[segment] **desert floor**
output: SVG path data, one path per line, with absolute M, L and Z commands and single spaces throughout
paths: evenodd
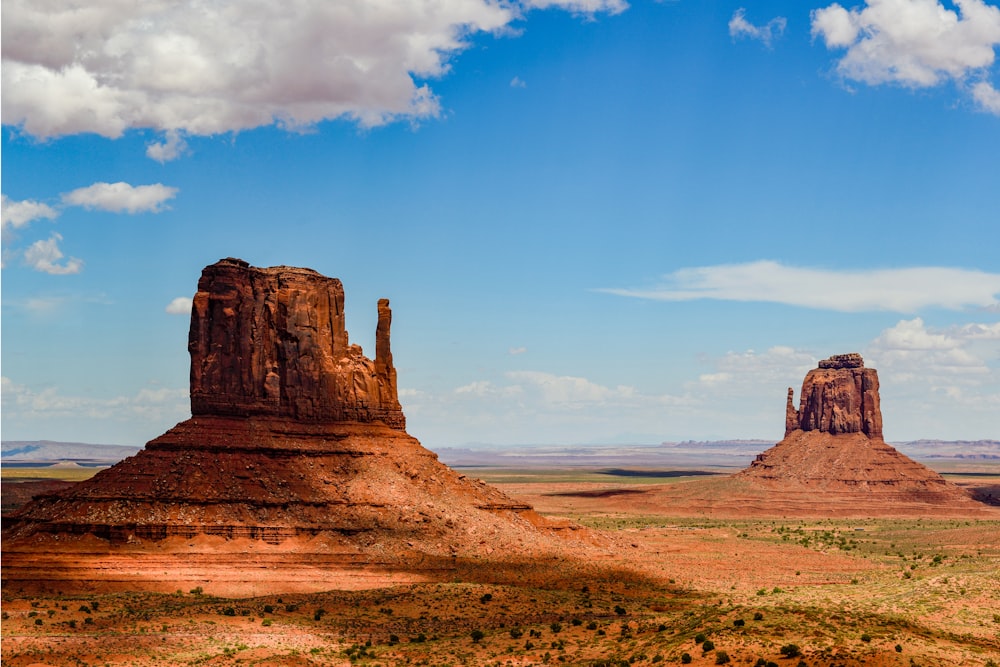
M 691 516 L 690 508 L 675 505 L 650 511 L 656 503 L 631 501 L 674 485 L 704 483 L 706 477 L 615 475 L 576 470 L 520 471 L 466 470 L 535 505 L 538 510 L 608 533 L 613 547 L 600 558 L 557 557 L 523 562 L 504 560 L 502 548 L 482 557 L 455 560 L 439 580 L 372 587 L 364 590 L 290 593 L 278 590 L 252 598 L 229 598 L 210 584 L 172 593 L 31 594 L 4 587 L 2 602 L 2 660 L 6 666 L 71 665 L 653 665 L 657 664 L 821 666 L 1000 666 L 1000 519 L 747 517 Z

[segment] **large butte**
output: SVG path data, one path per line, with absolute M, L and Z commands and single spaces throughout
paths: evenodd
M 200 586 L 216 595 L 363 587 L 440 578 L 457 559 L 528 558 L 558 550 L 568 538 L 574 545 L 587 532 L 547 520 L 493 487 L 454 472 L 406 432 L 390 347 L 389 301 L 379 300 L 374 362 L 349 342 L 344 319 L 344 291 L 341 282 L 308 269 L 286 267 L 256 268 L 239 259 L 224 259 L 204 269 L 193 302 L 189 340 L 191 417 L 150 442 L 136 455 L 65 491 L 36 498 L 6 523 L 3 535 L 4 587 L 61 590 L 92 587 L 172 591 Z

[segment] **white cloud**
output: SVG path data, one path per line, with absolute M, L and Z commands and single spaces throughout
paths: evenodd
M 165 133 L 165 138 L 163 142 L 154 142 L 147 145 L 146 156 L 159 162 L 163 163 L 177 159 L 188 152 L 188 146 L 179 133 L 173 129 Z
M 937 267 L 870 270 L 834 270 L 790 267 L 771 261 L 681 269 L 665 276 L 663 285 L 650 289 L 603 289 L 598 291 L 630 297 L 669 301 L 708 299 L 783 303 L 788 305 L 848 312 L 879 310 L 910 313 L 929 307 L 956 309 L 968 307 L 991 308 L 1000 301 L 1000 274 L 973 270 Z
M 870 84 L 895 83 L 914 88 L 935 86 L 951 79 L 963 84 L 967 78 L 979 79 L 987 75 L 995 60 L 995 48 L 1000 42 L 1000 8 L 978 0 L 955 0 L 958 12 L 948 9 L 936 0 L 868 0 L 863 8 L 846 9 L 837 3 L 812 11 L 812 35 L 822 38 L 829 49 L 847 49 L 836 68 L 845 78 Z M 1000 114 L 990 93 L 995 91 L 989 83 L 981 81 L 972 87 L 972 95 L 984 109 Z
M 754 25 L 745 19 L 746 9 L 741 7 L 735 11 L 728 24 L 730 36 L 735 39 L 744 37 L 760 41 L 766 46 L 770 48 L 774 39 L 782 36 L 788 21 L 783 17 L 777 17 L 760 26 Z
M 973 98 L 983 110 L 993 114 L 1000 115 L 1000 92 L 989 83 L 982 81 L 975 84 L 972 89 Z
M 81 206 L 88 209 L 98 209 L 113 212 L 126 212 L 132 214 L 143 212 L 159 213 L 166 208 L 165 202 L 175 197 L 179 189 L 160 184 L 133 186 L 125 182 L 109 183 L 100 182 L 87 187 L 77 189 L 62 195 L 63 202 L 70 205 Z
M 920 318 L 901 321 L 880 333 L 865 352 L 866 366 L 878 368 L 881 384 L 882 405 L 887 434 L 905 432 L 901 439 L 911 439 L 920 437 L 969 438 L 997 437 L 997 416 L 1000 405 L 1000 323 L 976 323 L 938 328 L 930 327 Z
M 0 198 L 0 223 L 5 231 L 9 228 L 18 229 L 37 219 L 55 219 L 58 215 L 58 211 L 46 204 L 31 200 L 13 201 L 3 194 Z
M 623 0 L 527 0 L 523 3 L 526 7 L 543 9 L 550 8 L 557 8 L 567 10 L 579 14 L 591 15 L 602 12 L 617 14 L 626 10 L 630 6 Z
M 519 77 L 515 75 L 510 82 L 510 86 L 514 88 L 526 88 L 527 86 L 526 82 Z
M 190 315 L 193 301 L 191 297 L 176 297 L 165 307 L 165 312 L 172 315 Z
M 527 352 L 527 348 L 522 346 L 518 347 L 513 347 L 509 348 L 508 353 L 513 356 L 519 355 L 523 354 Z
M 1 377 L 0 382 L 2 389 L 2 405 L 5 419 L 20 420 L 44 420 L 64 418 L 84 419 L 123 420 L 138 418 L 156 420 L 183 414 L 187 410 L 188 391 L 184 389 L 142 389 L 132 396 L 121 396 L 103 399 L 89 396 L 64 396 L 54 386 L 38 390 L 16 383 L 7 377 Z
M 918 380 L 941 385 L 944 377 L 949 384 L 962 378 L 976 382 L 992 373 L 987 359 L 1000 357 L 1000 323 L 990 324 L 973 324 L 938 330 L 928 328 L 921 317 L 910 320 L 901 320 L 893 327 L 885 330 L 869 345 L 869 354 L 885 371 L 905 380 Z
M 440 114 L 440 102 L 425 81 L 448 73 L 452 57 L 466 48 L 475 34 L 500 33 L 532 7 L 557 7 L 583 14 L 618 13 L 628 7 L 623 0 L 538 0 L 521 3 L 490 0 L 413 0 L 402 2 L 291 0 L 281 3 L 251 0 L 125 2 L 113 0 L 82 4 L 73 0 L 5 0 L 3 23 L 3 121 L 40 138 L 89 132 L 116 138 L 130 128 L 151 128 L 165 133 L 165 141 L 148 146 L 148 154 L 155 160 L 172 159 L 182 147 L 181 134 L 206 135 L 244 130 L 270 124 L 299 129 L 327 119 L 347 118 L 367 128 L 400 119 L 434 118 Z
M 32 244 L 24 253 L 24 258 L 27 264 L 38 271 L 54 275 L 67 275 L 79 273 L 83 266 L 82 260 L 75 258 L 68 258 L 63 264 L 58 263 L 65 257 L 57 245 L 63 239 L 59 233 L 53 233 L 48 240 L 39 240 Z

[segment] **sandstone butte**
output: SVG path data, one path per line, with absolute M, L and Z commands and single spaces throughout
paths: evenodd
M 627 494 L 585 498 L 571 492 L 572 502 L 558 502 L 525 488 L 518 491 L 548 512 L 632 512 L 681 517 L 706 516 L 721 518 L 808 518 L 947 517 L 1000 519 L 1000 509 L 974 500 L 969 493 L 884 442 L 877 370 L 865 367 L 861 355 L 854 353 L 824 359 L 804 378 L 798 408 L 794 403 L 794 390 L 789 388 L 785 408 L 785 436 L 778 444 L 758 455 L 751 465 L 736 474 L 665 485 L 634 488 Z
M 766 492 L 766 501 L 776 507 L 813 508 L 815 514 L 867 516 L 919 516 L 996 514 L 996 510 L 976 501 L 966 492 L 923 465 L 905 456 L 884 441 L 877 370 L 865 367 L 861 354 L 853 353 L 832 356 L 807 373 L 801 388 L 799 406 L 794 406 L 794 391 L 790 387 L 787 396 L 784 439 L 758 456 L 736 478 Z
M 550 521 L 495 488 L 455 472 L 406 432 L 390 345 L 391 313 L 388 300 L 379 300 L 374 362 L 349 342 L 344 317 L 344 290 L 340 281 L 307 269 L 286 267 L 258 268 L 231 257 L 204 268 L 193 303 L 189 338 L 191 417 L 150 442 L 139 453 L 66 490 L 38 497 L 6 521 L 3 536 L 3 586 L 60 590 L 91 587 L 172 591 L 198 585 L 215 594 L 353 588 L 432 579 L 449 570 L 453 558 L 528 557 L 600 538 L 565 522 Z

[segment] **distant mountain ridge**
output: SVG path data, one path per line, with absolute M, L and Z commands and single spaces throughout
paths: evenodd
M 40 440 L 38 441 L 3 441 L 0 445 L 0 457 L 3 463 L 38 463 L 44 465 L 70 461 L 74 462 L 111 465 L 138 452 L 142 447 L 130 446 Z
M 661 466 L 695 466 L 744 467 L 761 451 L 775 443 L 762 439 L 731 439 L 733 440 L 664 442 L 653 445 L 583 445 L 561 446 L 536 445 L 515 447 L 505 446 L 467 448 L 444 447 L 434 449 L 441 460 L 448 465 L 472 467 L 479 466 L 528 467 L 571 466 L 590 467 L 627 465 L 652 467 Z M 40 440 L 36 441 L 2 441 L 0 452 L 3 463 L 20 465 L 31 463 L 46 465 L 67 461 L 111 465 L 138 452 L 142 447 Z M 913 459 L 937 461 L 942 459 L 1000 461 L 1000 440 L 987 439 L 950 441 L 930 439 L 890 443 Z

